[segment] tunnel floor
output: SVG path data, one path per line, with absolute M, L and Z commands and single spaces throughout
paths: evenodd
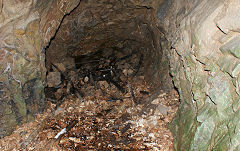
M 120 58 L 121 69 L 117 70 L 119 66 L 110 65 L 112 61 L 111 59 L 101 63 L 102 66 L 98 66 L 96 72 L 98 76 L 94 74 L 90 75 L 85 73 L 89 73 L 85 70 L 88 65 L 79 66 L 75 71 L 73 70 L 67 74 L 61 72 L 61 67 L 54 65 L 53 72 L 58 70 L 62 73 L 61 84 L 56 88 L 46 87 L 46 95 L 48 102 L 47 109 L 42 114 L 38 114 L 35 122 L 28 123 L 18 127 L 13 134 L 0 140 L 0 147 L 4 150 L 10 150 L 14 149 L 21 150 L 165 150 L 173 150 L 173 138 L 170 131 L 166 126 L 172 119 L 177 110 L 179 101 L 178 93 L 174 90 L 167 92 L 162 92 L 152 101 L 153 94 L 149 88 L 150 87 L 143 76 L 137 73 L 139 69 L 135 65 L 139 64 L 139 59 L 135 59 L 135 64 Z M 85 72 L 79 75 L 80 70 Z M 113 73 L 116 76 L 112 77 Z

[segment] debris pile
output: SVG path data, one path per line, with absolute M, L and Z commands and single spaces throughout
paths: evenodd
M 106 57 L 97 54 L 81 56 L 75 59 L 76 68 L 69 70 L 62 64 L 52 63 L 52 70 L 48 75 L 48 87 L 45 89 L 48 102 L 47 110 L 41 114 L 38 114 L 35 122 L 25 124 L 20 127 L 10 136 L 1 139 L 0 144 L 0 150 L 74 150 L 165 150 L 173 150 L 173 138 L 170 132 L 167 128 L 167 124 L 171 121 L 178 107 L 179 100 L 177 92 L 175 91 L 157 93 L 150 90 L 150 86 L 141 74 L 141 61 L 144 56 L 131 53 L 131 54 L 120 57 L 119 55 L 111 54 Z M 157 95 L 160 95 L 155 99 L 152 98 Z
M 140 69 L 142 65 L 143 55 L 132 51 L 128 49 L 119 51 L 118 48 L 111 48 L 111 50 L 106 51 L 100 50 L 96 52 L 78 56 L 73 56 L 75 60 L 73 65 L 68 65 L 61 63 L 51 63 L 48 73 L 47 78 L 48 87 L 45 88 L 45 91 L 49 100 L 53 100 L 54 103 L 58 101 L 64 99 L 62 98 L 69 94 L 80 96 L 83 97 L 88 95 L 89 91 L 86 91 L 86 89 L 91 89 L 94 87 L 95 90 L 99 89 L 110 88 L 112 92 L 112 90 L 116 88 L 116 92 L 122 93 L 122 94 L 126 93 L 128 88 L 127 86 L 136 75 L 141 75 Z M 116 99 L 117 96 L 112 96 L 112 99 Z M 62 82 L 59 82 L 61 78 Z

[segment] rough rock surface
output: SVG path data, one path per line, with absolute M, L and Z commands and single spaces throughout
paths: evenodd
M 146 19 L 146 21 L 158 23 L 158 27 L 150 28 L 151 33 L 156 33 L 160 31 L 157 28 L 164 31 L 168 40 L 170 41 L 172 48 L 167 55 L 170 59 L 171 73 L 175 85 L 179 90 L 181 102 L 177 115 L 172 123 L 171 129 L 175 136 L 175 150 L 240 150 L 240 131 L 239 74 L 240 70 L 239 65 L 239 9 L 240 5 L 238 0 L 227 1 L 221 0 L 171 0 L 167 1 L 141 0 L 130 0 L 135 6 L 146 8 L 147 13 L 152 13 L 154 18 Z M 80 0 L 65 1 L 61 0 L 45 0 L 41 1 L 21 0 L 6 1 L 0 0 L 0 30 L 1 34 L 0 51 L 0 99 L 1 103 L 0 110 L 0 137 L 11 132 L 16 125 L 32 119 L 32 115 L 43 108 L 44 104 L 43 99 L 44 99 L 43 90 L 45 79 L 44 48 L 54 36 L 61 22 L 63 17 L 71 11 L 78 5 Z M 100 17 L 95 13 L 89 12 L 86 10 L 84 16 L 72 24 L 80 29 L 87 31 L 85 23 L 92 26 L 99 25 L 97 21 L 106 19 L 104 15 Z M 160 46 L 160 37 L 153 34 L 148 34 L 143 36 L 147 39 L 153 35 L 150 48 L 155 48 Z M 84 35 L 86 45 L 93 36 L 100 40 L 109 34 L 100 36 L 96 27 L 95 33 L 90 32 Z M 151 70 L 165 70 L 168 62 L 165 60 L 165 66 L 153 69 L 162 63 L 160 58 L 153 64 L 147 64 L 152 68 L 148 68 L 147 72 Z M 64 37 L 66 41 L 73 36 L 66 32 L 70 30 L 65 30 Z M 121 11 L 124 7 L 119 6 L 119 18 L 124 18 Z M 158 48 L 154 50 L 152 56 L 159 56 Z M 88 8 L 87 3 L 82 3 L 86 5 L 80 7 L 80 8 Z M 83 46 L 90 46 L 85 45 L 78 41 L 76 44 Z M 96 9 L 98 13 L 107 9 Z M 166 48 L 169 46 L 164 43 L 161 47 Z M 121 29 L 116 35 L 126 31 Z M 110 4 L 105 6 L 114 9 Z M 136 24 L 132 29 L 139 28 Z M 129 5 L 126 3 L 117 3 L 120 5 L 124 4 Z M 99 8 L 96 3 L 95 8 Z M 167 51 L 163 51 L 164 56 Z M 107 21 L 108 25 L 112 23 Z M 151 24 L 147 27 L 153 27 Z M 106 28 L 99 28 L 102 30 Z
M 45 67 L 44 60 L 45 58 L 43 48 L 46 46 L 50 39 L 55 33 L 64 15 L 72 10 L 78 4 L 78 0 L 69 2 L 52 0 L 48 1 L 48 0 L 41 1 L 23 0 L 4 1 L 0 0 L 0 29 L 1 37 L 0 48 L 0 100 L 1 104 L 0 109 L 0 137 L 7 134 L 10 134 L 17 125 L 33 119 L 33 115 L 44 108 L 44 95 L 43 91 L 45 78 Z
M 172 123 L 171 128 L 175 136 L 175 150 L 240 150 L 240 133 L 239 86 L 239 26 L 239 1 L 235 0 L 231 1 L 225 1 L 221 0 L 217 1 L 210 0 L 200 1 L 186 1 L 175 2 L 172 6 L 172 14 L 166 17 L 166 21 L 162 23 L 168 31 L 168 38 L 172 43 L 173 49 L 170 50 L 171 73 L 173 77 L 174 83 L 179 90 L 181 103 L 177 115 Z M 175 18 L 175 23 L 171 21 Z
M 43 90 L 46 85 L 45 78 L 46 80 L 45 53 L 49 55 L 51 48 L 60 49 L 54 54 L 52 59 L 62 57 L 61 49 L 66 53 L 82 53 L 86 50 L 94 51 L 94 48 L 101 47 L 101 45 L 110 46 L 116 45 L 118 41 L 122 40 L 122 44 L 135 46 L 136 51 L 142 51 L 141 49 L 137 50 L 137 45 L 141 45 L 146 48 L 144 60 L 146 70 L 149 80 L 156 84 L 167 81 L 168 77 L 168 61 L 162 51 L 166 44 L 154 39 L 159 39 L 163 35 L 157 28 L 155 23 L 156 19 L 152 10 L 144 6 L 138 6 L 129 1 L 118 1 L 104 0 L 97 3 L 94 1 L 85 1 L 75 0 L 69 1 L 59 0 L 61 1 L 53 0 L 34 1 L 26 0 L 20 1 L 16 0 L 12 1 L 4 1 L 0 0 L 0 28 L 1 34 L 0 55 L 0 86 L 1 93 L 0 121 L 1 125 L 0 130 L 0 137 L 10 133 L 17 125 L 33 119 L 35 113 L 42 111 L 45 105 L 44 100 L 44 92 Z M 63 57 L 62 63 L 65 65 L 73 58 Z M 48 43 L 55 38 L 56 42 Z M 80 48 L 85 48 L 80 51 L 75 50 Z M 66 44 L 59 46 L 55 44 Z M 167 84 L 162 85 L 168 88 Z M 160 65 L 162 62 L 165 66 Z M 68 50 L 71 45 L 70 52 Z M 50 47 L 47 52 L 45 50 Z M 125 46 L 118 46 L 120 48 Z M 70 11 L 72 15 L 69 15 Z M 68 45 L 68 48 L 64 47 Z

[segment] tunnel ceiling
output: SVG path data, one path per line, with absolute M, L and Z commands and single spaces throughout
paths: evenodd
M 109 1 L 104 1 L 97 3 L 93 1 L 83 1 L 78 7 L 65 17 L 59 29 L 51 43 L 47 52 L 47 55 L 53 55 L 55 59 L 63 57 L 59 54 L 65 55 L 66 52 L 70 56 L 78 56 L 92 52 L 98 51 L 100 49 L 110 47 L 117 47 L 117 45 L 122 45 L 127 42 L 138 43 L 138 45 L 144 46 L 142 42 L 145 42 L 145 46 L 148 43 L 143 40 L 146 35 L 147 29 L 147 23 L 151 23 L 151 16 L 147 14 L 148 10 L 143 8 L 138 8 L 138 9 L 129 2 L 128 4 L 120 1 L 111 2 Z
M 58 49 L 69 50 L 73 51 L 72 55 L 77 55 L 95 51 L 102 47 L 106 47 L 116 45 L 120 41 L 127 40 L 131 40 L 139 41 L 143 42 L 143 39 L 148 40 L 144 37 L 148 31 L 147 24 L 151 25 L 152 21 L 151 15 L 148 14 L 152 11 L 142 7 L 135 7 L 132 3 L 128 2 L 114 1 L 112 2 L 107 0 L 96 3 L 93 1 L 81 2 L 80 6 L 78 7 L 65 17 L 61 25 L 60 29 L 57 33 L 51 46 Z

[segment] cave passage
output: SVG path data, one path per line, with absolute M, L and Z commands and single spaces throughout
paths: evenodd
M 73 62 L 61 62 L 61 60 L 53 63 L 48 60 L 53 60 L 47 56 L 48 65 L 49 63 L 47 74 L 47 85 L 48 85 L 45 89 L 47 99 L 51 100 L 55 103 L 62 99 L 69 94 L 82 97 L 89 95 L 89 91 L 87 95 L 83 89 L 94 86 L 96 90 L 100 88 L 105 81 L 105 85 L 110 89 L 115 88 L 123 95 L 129 91 L 129 83 L 131 86 L 131 83 L 136 76 L 143 76 L 143 66 L 144 54 L 139 51 L 146 48 L 138 48 L 140 50 L 135 50 L 139 44 L 135 42 L 123 42 L 125 43 L 118 42 L 122 47 L 101 48 L 95 52 L 91 52 L 84 54 L 75 56 L 67 54 L 67 58 Z M 113 96 L 108 99 L 114 99 L 121 97 Z M 150 93 L 143 90 L 141 92 Z M 129 49 L 129 45 L 131 46 Z
M 13 0 L 9 1 L 0 0 L 0 103 L 0 150 L 165 150 L 240 150 L 240 91 L 240 54 L 239 19 L 240 1 L 208 0 L 71 0 Z
M 144 76 L 149 85 L 151 92 L 157 93 L 161 90 L 172 89 L 172 84 L 168 69 L 168 62 L 166 46 L 168 42 L 164 39 L 164 35 L 157 27 L 154 18 L 154 13 L 152 9 L 133 5 L 130 1 L 118 2 L 106 1 L 96 4 L 92 1 L 84 2 L 84 1 L 68 15 L 65 16 L 55 36 L 46 50 L 47 85 L 45 89 L 46 96 L 53 100 L 60 99 L 63 95 L 58 94 L 57 98 L 52 92 L 56 92 L 61 87 L 67 87 L 67 92 L 76 93 L 82 97 L 86 94 L 80 90 L 86 83 L 94 86 L 97 81 L 105 81 L 110 85 L 114 86 L 123 93 L 128 91 L 127 83 L 135 76 Z
M 156 121 L 160 120 L 164 121 L 166 125 L 174 115 L 169 113 L 172 109 L 176 112 L 178 101 L 176 92 L 171 92 L 169 90 L 173 89 L 168 70 L 168 61 L 166 49 L 167 43 L 162 32 L 157 27 L 154 21 L 153 10 L 145 7 L 135 6 L 129 1 L 122 2 L 120 1 L 113 2 L 107 1 L 99 4 L 89 1 L 85 3 L 84 2 L 64 18 L 55 36 L 46 50 L 47 86 L 45 90 L 46 99 L 56 105 L 68 110 L 66 106 L 76 106 L 72 108 L 73 116 L 66 113 L 60 116 L 63 122 L 70 124 L 75 122 L 76 126 L 64 136 L 72 138 L 58 145 L 64 148 L 74 148 L 75 150 L 96 148 L 101 149 L 150 149 L 155 145 L 148 145 L 152 142 L 166 144 L 162 148 L 160 144 L 154 147 L 165 149 L 172 148 L 172 143 L 163 143 L 161 142 L 172 141 L 172 137 L 169 131 L 158 126 L 162 122 L 156 123 Z M 63 127 L 59 122 L 59 117 L 47 123 L 47 127 L 53 127 L 59 131 L 59 127 Z M 168 138 L 159 138 L 162 130 Z M 145 120 L 147 124 L 139 123 L 140 119 Z M 148 117 L 144 119 L 140 116 L 144 114 Z M 139 129 L 146 130 L 140 134 Z M 142 128 L 138 127 L 139 124 L 144 124 Z M 147 135 L 152 132 L 152 138 Z M 70 101 L 78 99 L 74 103 Z M 154 131 L 160 131 L 153 135 Z M 79 121 L 84 123 L 80 126 Z M 161 103 L 159 98 L 163 98 Z M 166 94 L 162 92 L 170 92 Z M 154 115 L 152 118 L 150 114 Z
M 149 150 L 153 149 L 164 150 L 173 150 L 173 137 L 167 126 L 171 121 L 178 108 L 179 99 L 176 91 L 173 87 L 171 78 L 169 73 L 168 42 L 164 37 L 163 31 L 157 25 L 154 9 L 134 4 L 130 1 L 118 1 L 104 0 L 97 3 L 92 0 L 88 1 L 81 1 L 79 5 L 63 18 L 60 25 L 45 50 L 45 61 L 46 75 L 44 92 L 45 96 L 44 112 L 37 116 L 35 122 L 29 123 L 25 128 L 26 133 L 19 135 L 23 141 L 18 149 L 29 149 L 33 148 L 43 150 L 49 150 L 53 149 L 60 150 L 89 150 L 93 149 L 104 150 Z M 30 128 L 38 125 L 37 129 Z M 37 113 L 36 109 L 31 112 Z M 24 136 L 31 133 L 28 137 Z

